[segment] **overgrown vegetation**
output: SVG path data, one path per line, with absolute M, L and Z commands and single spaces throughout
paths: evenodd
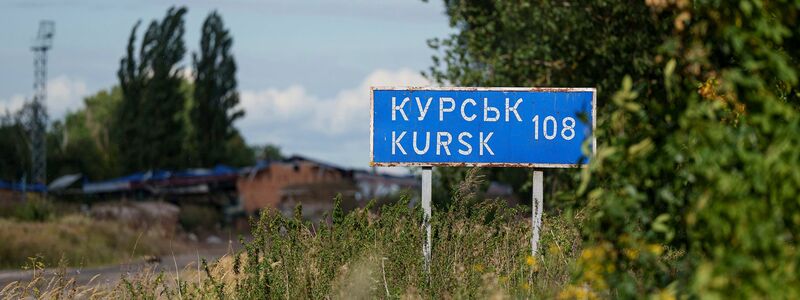
M 38 197 L 32 197 L 24 202 L 18 203 L 10 203 L 6 201 L 0 202 L 0 218 L 6 218 L 21 221 L 44 221 L 50 219 L 54 214 L 55 206 L 51 201 L 47 201 Z
M 195 232 L 198 230 L 214 230 L 223 220 L 223 216 L 220 209 L 212 206 L 187 204 L 180 207 L 180 211 L 178 215 L 178 222 L 185 231 L 190 232 Z
M 438 199 L 434 212 L 434 253 L 430 275 L 423 269 L 421 214 L 418 206 L 409 207 L 408 198 L 394 205 L 356 210 L 347 214 L 334 209 L 329 223 L 314 224 L 303 221 L 299 213 L 291 219 L 269 211 L 254 223 L 254 238 L 242 252 L 207 268 L 197 281 L 164 274 L 146 274 L 122 282 L 109 296 L 136 298 L 175 297 L 289 298 L 366 297 L 484 298 L 500 294 L 514 297 L 573 298 L 800 298 L 800 196 L 800 1 L 696 1 L 674 0 L 566 2 L 560 1 L 484 1 L 445 1 L 452 26 L 458 31 L 451 36 L 430 43 L 439 52 L 428 75 L 439 83 L 470 86 L 593 86 L 598 88 L 598 151 L 588 167 L 579 171 L 548 171 L 548 213 L 544 222 L 542 257 L 530 257 L 530 223 L 519 216 L 528 213 L 477 197 L 478 173 L 456 168 L 438 174 L 442 187 L 459 187 Z M 512 171 L 493 171 L 490 176 L 516 178 L 515 189 L 523 190 L 526 181 Z
M 189 270 L 180 274 L 139 272 L 120 282 L 118 286 L 101 289 L 77 289 L 86 293 L 118 298 L 234 298 L 238 299 L 299 298 L 388 298 L 414 297 L 435 298 L 484 298 L 495 295 L 553 298 L 570 280 L 570 263 L 580 251 L 579 229 L 573 224 L 579 224 L 583 215 L 545 216 L 541 256 L 531 257 L 530 222 L 519 217 L 530 213 L 506 206 L 504 201 L 483 201 L 475 195 L 482 179 L 477 171 L 472 171 L 456 193 L 453 209 L 434 211 L 433 233 L 433 256 L 430 275 L 424 270 L 422 254 L 423 231 L 421 227 L 421 210 L 419 205 L 410 205 L 408 198 L 390 205 L 357 209 L 345 214 L 338 203 L 326 222 L 316 224 L 303 220 L 299 208 L 293 217 L 285 217 L 276 211 L 264 212 L 254 223 L 253 240 L 245 243 L 244 249 L 213 264 L 201 263 L 200 273 Z M 14 292 L 2 296 L 32 294 L 31 288 L 22 284 L 13 286 Z M 46 292 L 53 294 L 64 288 L 56 287 Z
M 486 1 L 445 1 L 451 24 L 458 32 L 447 38 L 430 42 L 440 52 L 429 75 L 441 83 L 482 86 L 594 86 L 598 88 L 598 152 L 579 180 L 570 172 L 548 172 L 557 199 L 576 199 L 554 204 L 588 212 L 582 238 L 586 246 L 578 262 L 572 285 L 560 295 L 567 298 L 601 297 L 616 298 L 640 298 L 648 296 L 730 298 L 799 298 L 800 290 L 798 239 L 800 224 L 800 92 L 797 85 L 800 69 L 800 1 L 596 1 L 578 4 L 560 1 Z
M 476 177 L 477 171 L 462 184 L 463 193 L 458 193 L 453 210 L 436 212 L 433 219 L 434 240 L 431 273 L 427 275 L 423 264 L 422 251 L 423 231 L 421 227 L 421 211 L 418 205 L 409 208 L 408 197 L 395 204 L 382 207 L 372 213 L 369 206 L 346 215 L 342 214 L 338 201 L 328 224 L 314 225 L 301 221 L 301 216 L 285 218 L 273 213 L 263 214 L 255 229 L 253 242 L 248 244 L 245 252 L 235 258 L 234 269 L 239 276 L 233 291 L 237 298 L 321 298 L 330 295 L 373 297 L 390 297 L 422 295 L 435 298 L 450 297 L 485 297 L 496 293 L 552 295 L 569 277 L 566 262 L 572 257 L 578 231 L 566 224 L 574 224 L 573 219 L 549 219 L 551 226 L 562 226 L 555 235 L 552 227 L 547 228 L 545 245 L 552 248 L 546 256 L 537 260 L 530 257 L 530 225 L 519 217 L 520 211 L 506 207 L 503 201 L 477 201 L 473 197 L 479 181 Z
M 78 215 L 68 215 L 50 220 L 46 222 L 13 220 L 0 218 L 0 269 L 19 269 L 34 259 L 41 264 L 53 267 L 59 263 L 82 267 L 122 262 L 126 260 L 137 259 L 143 255 L 161 255 L 171 251 L 169 243 L 163 243 L 164 232 L 152 227 L 145 230 L 135 230 L 123 224 L 109 221 L 99 221 Z

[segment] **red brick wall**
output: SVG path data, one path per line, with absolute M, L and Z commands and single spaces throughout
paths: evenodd
M 240 197 L 243 202 L 246 213 L 252 213 L 266 207 L 276 208 L 280 202 L 281 198 L 280 190 L 289 185 L 341 181 L 345 179 L 340 171 L 333 169 L 321 167 L 313 162 L 302 161 L 295 163 L 274 163 L 259 172 L 253 176 L 247 175 L 240 176 L 237 182 L 237 188 Z

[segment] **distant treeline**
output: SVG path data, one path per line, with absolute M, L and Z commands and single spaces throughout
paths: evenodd
M 142 170 L 208 167 L 218 164 L 238 166 L 252 164 L 257 157 L 280 158 L 280 150 L 275 146 L 249 147 L 232 123 L 245 115 L 239 104 L 236 74 L 237 66 L 231 51 L 233 39 L 218 12 L 210 12 L 202 25 L 199 51 L 192 54 L 190 73 L 182 63 L 187 51 L 184 42 L 184 18 L 187 8 L 169 8 L 163 19 L 151 21 L 141 37 L 137 35 L 141 20 L 133 26 L 117 74 L 119 83 L 110 89 L 101 91 L 84 99 L 85 107 L 67 114 L 64 119 L 52 122 L 48 129 L 48 176 L 50 180 L 58 176 L 71 173 L 82 173 L 90 179 L 102 179 Z M 24 109 L 13 114 L 8 112 L 0 118 L 0 178 L 7 180 L 21 180 L 29 171 L 29 152 L 24 124 Z

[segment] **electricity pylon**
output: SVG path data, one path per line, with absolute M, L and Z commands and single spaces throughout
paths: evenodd
M 46 130 L 48 122 L 48 118 L 46 108 L 46 91 L 47 51 L 51 48 L 54 31 L 54 21 L 44 20 L 40 22 L 37 36 L 31 48 L 34 53 L 34 96 L 30 107 L 27 127 L 29 132 L 29 138 L 31 157 L 31 179 L 33 183 L 37 183 L 46 184 L 46 170 L 47 166 L 46 159 Z

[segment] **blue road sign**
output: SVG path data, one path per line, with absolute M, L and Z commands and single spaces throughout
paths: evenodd
M 509 166 L 563 168 L 578 167 L 587 163 L 589 159 L 583 151 L 584 141 L 591 154 L 596 150 L 594 138 L 596 89 L 591 88 L 372 88 L 371 119 L 371 148 L 372 164 L 378 166 L 451 166 L 460 165 L 483 166 Z

